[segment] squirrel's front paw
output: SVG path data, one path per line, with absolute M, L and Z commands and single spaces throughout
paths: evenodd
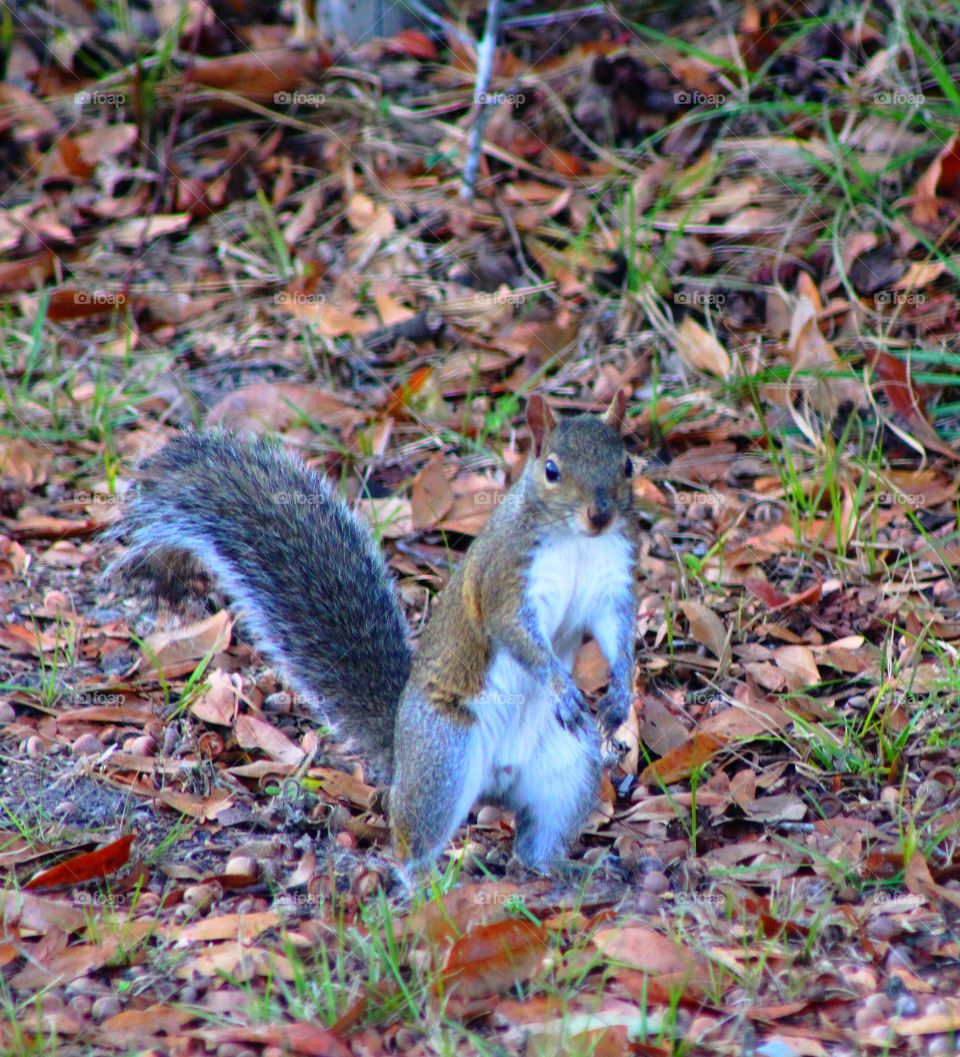
M 575 731 L 583 728 L 586 722 L 588 710 L 586 700 L 571 679 L 568 683 L 558 690 L 556 697 L 555 715 L 561 726 L 570 731 Z
M 602 734 L 607 740 L 613 740 L 617 731 L 627 719 L 630 709 L 630 700 L 627 695 L 608 693 L 597 704 L 598 723 Z

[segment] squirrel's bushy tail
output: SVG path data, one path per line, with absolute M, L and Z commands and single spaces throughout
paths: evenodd
M 149 583 L 155 595 L 177 604 L 209 585 L 208 572 L 238 607 L 257 646 L 277 667 L 283 679 L 386 776 L 392 768 L 395 713 L 411 664 L 405 621 L 380 549 L 367 525 L 349 510 L 323 478 L 275 444 L 218 432 L 185 432 L 140 465 L 138 489 L 113 534 L 128 543 L 128 551 L 112 568 L 131 579 Z

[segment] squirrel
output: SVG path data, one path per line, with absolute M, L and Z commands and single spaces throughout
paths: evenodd
M 530 396 L 525 412 L 533 447 L 522 474 L 476 537 L 440 597 L 414 652 L 408 642 L 407 624 L 380 548 L 367 524 L 349 509 L 327 480 L 272 442 L 219 431 L 184 431 L 140 465 L 138 488 L 113 534 L 129 545 L 113 568 L 177 601 L 215 579 L 241 611 L 254 642 L 293 690 L 371 763 L 374 775 L 390 781 L 387 807 L 395 855 L 413 869 L 427 867 L 440 855 L 478 800 L 515 811 L 515 855 L 526 866 L 543 871 L 566 853 L 596 804 L 602 771 L 601 732 L 609 738 L 627 717 L 632 695 L 636 600 L 634 575 L 638 530 L 633 508 L 632 462 L 622 437 L 627 396 L 620 390 L 605 414 L 556 418 L 540 395 Z M 586 632 L 593 636 L 612 667 L 608 689 L 599 704 L 597 724 L 570 673 Z

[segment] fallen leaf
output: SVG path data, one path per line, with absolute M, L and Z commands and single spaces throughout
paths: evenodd
M 685 600 L 680 603 L 680 607 L 689 622 L 691 634 L 697 641 L 712 651 L 721 662 L 729 652 L 728 636 L 723 623 L 714 611 L 704 604 L 694 600 Z
M 366 420 L 363 414 L 328 391 L 309 385 L 264 382 L 248 386 L 232 392 L 222 399 L 207 413 L 205 421 L 208 426 L 216 425 L 236 431 L 247 431 L 255 433 L 282 432 L 301 422 L 317 422 L 339 433 L 350 432 Z M 287 502 L 292 503 L 297 500 L 290 498 Z
M 708 763 L 726 744 L 727 739 L 714 734 L 707 734 L 698 731 L 682 745 L 668 752 L 664 756 L 648 765 L 639 776 L 639 781 L 643 784 L 661 783 L 665 785 L 686 779 L 696 770 Z
M 450 511 L 454 500 L 450 485 L 444 470 L 444 456 L 440 452 L 421 470 L 414 482 L 411 495 L 411 513 L 415 529 L 419 531 L 433 527 Z
M 296 765 L 302 762 L 305 754 L 301 748 L 295 744 L 280 731 L 269 723 L 249 715 L 241 715 L 237 718 L 235 730 L 238 743 L 244 749 L 259 749 L 272 759 L 283 763 Z
M 105 877 L 115 872 L 128 862 L 130 849 L 136 834 L 128 834 L 98 850 L 75 856 L 35 876 L 24 887 L 25 889 L 69 885 Z
M 546 928 L 525 919 L 514 919 L 476 926 L 454 943 L 445 957 L 438 986 L 446 993 L 455 993 L 460 997 L 476 997 L 509 992 L 518 983 L 529 979 L 541 968 L 548 952 Z
M 722 378 L 729 377 L 732 369 L 729 355 L 713 334 L 702 327 L 693 317 L 687 315 L 676 330 L 675 343 L 678 354 L 683 362 L 693 369 L 706 372 Z
M 222 610 L 201 621 L 192 623 L 184 626 L 151 634 L 144 639 L 145 647 L 143 658 L 148 665 L 163 670 L 184 662 L 198 661 L 208 656 L 225 650 L 231 642 L 232 624 L 229 612 Z

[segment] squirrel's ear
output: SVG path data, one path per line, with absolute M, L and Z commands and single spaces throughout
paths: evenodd
M 628 399 L 628 391 L 620 388 L 614 397 L 608 409 L 605 413 L 603 417 L 604 422 L 609 425 L 619 434 L 623 432 L 626 408 Z
M 541 395 L 535 394 L 528 399 L 526 407 L 526 420 L 534 441 L 535 456 L 539 457 L 543 449 L 544 442 L 556 425 L 556 420 Z

